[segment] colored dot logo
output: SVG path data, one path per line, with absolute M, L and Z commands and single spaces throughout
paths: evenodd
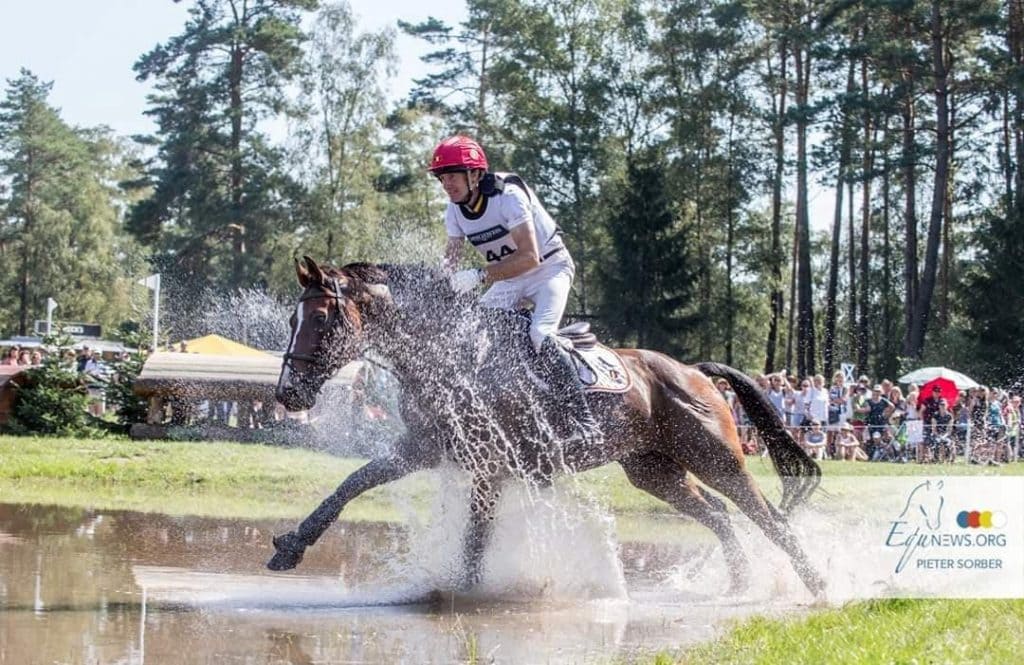
M 1007 522 L 1007 517 L 1003 512 L 997 511 L 961 511 L 957 516 L 956 520 L 959 528 L 985 528 L 983 529 L 994 528 L 999 529 L 1004 527 Z

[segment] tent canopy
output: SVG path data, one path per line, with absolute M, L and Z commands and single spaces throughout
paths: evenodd
M 269 354 L 216 334 L 212 334 L 185 341 L 186 352 L 203 354 L 237 356 L 265 356 Z

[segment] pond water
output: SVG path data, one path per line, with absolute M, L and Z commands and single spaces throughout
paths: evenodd
M 653 518 L 630 530 L 657 533 L 658 538 L 614 542 L 601 519 L 544 534 L 542 528 L 525 529 L 513 514 L 502 519 L 513 526 L 497 531 L 480 593 L 463 595 L 442 592 L 458 540 L 456 529 L 371 522 L 342 522 L 332 527 L 295 572 L 277 574 L 263 567 L 272 551 L 270 536 L 293 527 L 292 522 L 245 521 L 0 503 L 0 663 L 248 663 L 585 663 L 630 662 L 662 649 L 674 649 L 716 636 L 733 619 L 756 613 L 790 611 L 808 600 L 796 581 L 764 583 L 750 598 L 722 598 L 726 575 L 714 543 L 675 518 Z

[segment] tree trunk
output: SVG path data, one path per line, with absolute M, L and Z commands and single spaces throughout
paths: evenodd
M 788 87 L 786 68 L 788 56 L 787 42 L 783 39 L 779 43 L 778 52 L 780 65 L 778 95 L 772 94 L 774 110 L 773 119 L 774 157 L 774 169 L 772 180 L 770 270 L 771 287 L 770 292 L 770 316 L 766 346 L 765 374 L 776 371 L 776 356 L 779 328 L 781 324 L 785 306 L 782 277 L 781 229 L 782 225 L 782 182 L 785 160 L 785 116 Z M 771 62 L 769 57 L 769 73 L 771 68 Z M 787 367 L 790 360 L 787 356 Z
M 800 235 L 794 227 L 790 265 L 789 304 L 786 339 L 786 347 L 785 366 L 791 373 L 793 370 L 794 341 L 795 343 L 794 327 L 796 311 L 797 271 Z
M 932 59 L 936 122 L 935 171 L 933 192 L 925 254 L 925 263 L 920 286 L 920 293 L 914 312 L 911 337 L 911 356 L 920 360 L 923 353 L 936 278 L 938 254 L 942 225 L 949 166 L 948 68 L 945 59 L 945 25 L 939 0 L 932 0 L 931 13 Z
M 870 258 L 871 187 L 874 155 L 873 138 L 874 121 L 872 111 L 866 107 L 864 111 L 861 206 L 861 223 L 859 277 L 860 300 L 856 339 L 856 348 L 857 364 L 860 372 L 865 373 L 869 371 L 868 365 L 870 318 L 870 282 L 869 278 Z M 861 62 L 861 78 L 862 94 L 866 104 L 869 98 L 868 66 L 866 61 Z
M 246 252 L 245 235 L 246 229 L 243 210 L 243 173 L 242 140 L 243 102 L 242 94 L 243 72 L 243 47 L 236 43 L 232 47 L 229 75 L 229 112 L 231 129 L 230 142 L 230 219 L 233 226 L 234 252 L 233 286 L 240 286 L 244 277 L 244 256 Z
M 853 360 L 855 347 L 855 329 L 858 314 L 857 301 L 858 284 L 857 277 L 857 255 L 855 201 L 855 189 L 852 180 L 847 186 L 847 215 L 848 225 L 847 250 L 848 288 L 848 321 L 846 326 L 848 333 L 847 360 Z M 852 172 L 852 163 L 850 168 Z
M 736 305 L 734 301 L 733 278 L 733 260 L 735 236 L 735 210 L 736 206 L 733 183 L 734 174 L 733 161 L 733 140 L 735 128 L 735 108 L 731 108 L 728 138 L 726 198 L 726 250 L 725 254 L 726 272 L 725 279 L 726 295 L 725 302 L 726 308 L 725 361 L 727 365 L 733 365 L 733 355 L 736 312 Z
M 898 369 L 895 355 L 896 341 L 894 337 L 893 289 L 892 250 L 890 219 L 890 190 L 889 119 L 887 116 L 884 121 L 883 141 L 882 198 L 882 283 L 881 287 L 882 301 L 881 313 L 882 317 L 882 342 L 879 355 L 881 376 L 893 376 Z
M 850 114 L 845 105 L 842 111 L 842 126 L 840 130 L 841 139 L 837 172 L 837 182 L 835 190 L 835 202 L 831 243 L 825 319 L 825 335 L 823 353 L 824 375 L 829 378 L 835 369 L 836 340 L 838 275 L 840 270 L 840 253 L 842 222 L 843 196 L 851 150 L 850 129 Z M 847 96 L 853 95 L 855 67 L 851 59 L 848 70 L 847 83 Z
M 797 158 L 796 227 L 800 238 L 798 258 L 798 349 L 797 364 L 800 377 L 816 374 L 816 350 L 813 302 L 813 285 L 811 272 L 807 174 L 808 170 L 807 145 L 807 135 L 809 123 L 809 87 L 812 68 L 810 51 L 798 46 L 794 51 L 797 80 L 796 103 L 799 109 L 796 126 L 797 136 Z
M 904 89 L 901 111 L 902 127 L 901 160 L 903 172 L 905 237 L 904 248 L 904 334 L 901 354 L 908 357 L 913 355 L 911 351 L 911 332 L 913 325 L 913 313 L 917 302 L 919 286 L 918 279 L 918 238 L 916 208 L 916 172 L 917 162 L 915 88 L 912 71 L 906 67 L 902 74 Z

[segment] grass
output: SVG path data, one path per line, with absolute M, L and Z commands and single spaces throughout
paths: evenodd
M 1024 600 L 927 600 L 885 599 L 859 602 L 797 618 L 782 619 L 759 617 L 744 621 L 722 638 L 672 657 L 667 661 L 680 664 L 701 663 L 774 663 L 827 665 L 831 663 L 873 665 L 877 663 L 1020 663 L 1021 635 L 1024 631 Z
M 81 440 L 60 438 L 0 437 L 0 500 L 11 503 L 37 503 L 224 517 L 277 518 L 302 516 L 363 462 L 300 450 L 231 443 L 139 442 L 122 439 Z M 396 519 L 397 514 L 381 491 L 371 491 L 352 504 L 347 516 L 351 519 Z M 408 479 L 414 492 L 421 491 L 414 478 Z
M 93 440 L 0 436 L 0 501 L 11 503 L 40 503 L 222 517 L 277 518 L 302 517 L 364 461 L 308 451 L 253 444 L 208 442 L 134 441 L 122 438 Z M 572 481 L 618 515 L 646 516 L 675 514 L 666 504 L 632 487 L 618 465 L 610 465 L 582 474 Z M 887 475 L 1019 475 L 1024 472 L 1024 463 L 998 467 L 874 464 L 823 461 L 823 473 L 829 480 L 829 489 L 841 493 L 846 478 Z M 346 519 L 396 520 L 400 518 L 383 487 L 360 496 L 346 508 Z M 748 466 L 769 498 L 777 498 L 779 483 L 770 462 L 762 457 L 748 458 Z M 415 474 L 394 484 L 415 499 L 431 493 L 431 482 L 421 474 Z

